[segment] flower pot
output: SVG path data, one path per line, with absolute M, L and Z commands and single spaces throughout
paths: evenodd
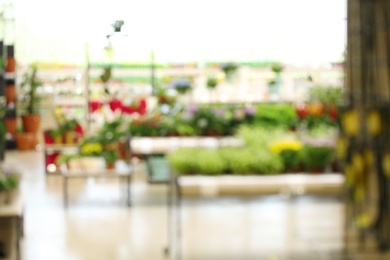
M 76 135 L 74 131 L 65 131 L 63 135 L 63 140 L 65 144 L 74 144 L 75 142 L 75 137 Z
M 14 137 L 15 137 L 17 129 L 17 118 L 15 117 L 6 117 L 4 120 L 5 124 L 6 132 L 10 134 Z
M 14 103 L 16 100 L 16 89 L 15 85 L 11 84 L 13 85 L 7 85 L 5 89 L 5 93 L 6 101 L 7 104 Z
M 119 149 L 119 146 L 117 142 L 113 143 L 111 143 L 106 145 L 105 148 L 106 151 L 114 151 Z
M 0 191 L 0 206 L 4 205 L 6 204 L 7 196 L 6 191 Z
M 31 149 L 35 150 L 37 147 L 39 143 L 38 135 L 36 133 L 32 133 L 31 141 L 30 146 L 31 144 Z
M 41 116 L 38 114 L 28 114 L 22 116 L 22 122 L 24 131 L 29 132 L 36 133 L 38 132 L 40 128 Z
M 15 199 L 17 195 L 17 189 L 9 189 L 11 190 L 6 190 L 5 193 L 5 204 L 11 204 Z
M 53 139 L 54 144 L 62 144 L 63 142 L 63 136 L 61 135 L 57 136 L 54 136 Z
M 115 162 L 106 162 L 106 169 L 109 170 L 115 169 Z
M 30 150 L 31 148 L 31 144 L 33 140 L 33 134 L 30 132 L 23 132 L 19 133 L 16 133 L 15 137 L 16 143 L 18 150 L 23 151 Z

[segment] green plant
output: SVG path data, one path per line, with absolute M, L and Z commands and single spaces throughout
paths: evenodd
M 334 105 L 338 106 L 342 105 L 343 99 L 343 90 L 341 87 L 331 86 L 316 86 L 309 89 L 308 94 L 308 102 L 310 103 L 319 102 L 325 105 L 325 106 Z
M 306 145 L 305 144 L 300 152 L 300 156 L 303 164 L 303 167 L 307 170 L 311 171 L 312 170 L 324 170 L 325 167 L 330 163 L 331 163 L 335 156 L 335 148 L 333 147 L 316 146 L 312 145 Z
M 120 139 L 126 135 L 126 132 L 125 125 L 121 118 L 116 119 L 110 122 L 106 121 L 98 131 L 97 134 L 99 141 L 102 144 L 109 144 L 118 142 Z
M 55 162 L 58 165 L 64 164 L 65 162 L 65 164 L 72 160 L 82 157 L 78 154 L 72 154 L 62 153 L 56 157 Z
M 73 118 L 71 119 L 66 119 L 62 122 L 59 125 L 59 127 L 60 131 L 64 132 L 69 131 L 74 131 L 76 127 L 78 124 L 78 120 Z
M 119 154 L 117 150 L 113 150 L 115 151 L 103 151 L 102 155 L 104 159 L 107 163 L 115 163 L 119 158 Z
M 19 179 L 17 175 L 13 174 L 0 174 L 0 191 L 5 191 L 15 189 L 18 187 L 19 183 Z
M 28 69 L 24 74 L 20 86 L 20 91 L 19 95 L 20 97 L 20 102 L 21 114 L 39 114 L 40 104 L 41 98 L 38 96 L 37 91 L 38 87 L 42 85 L 41 81 L 38 77 L 38 66 L 35 64 L 31 64 Z
M 167 155 L 167 159 L 172 169 L 179 174 L 185 175 L 188 174 L 194 174 L 199 172 L 199 167 L 197 163 L 195 158 L 199 157 L 198 156 L 199 149 L 193 148 L 180 148 L 172 152 Z
M 49 133 L 50 136 L 55 138 L 56 137 L 62 136 L 64 132 L 62 128 L 60 127 L 58 127 L 58 128 L 50 130 Z
M 218 81 L 216 77 L 211 75 L 209 75 L 207 79 L 207 88 L 212 89 L 213 89 L 218 85 Z
M 226 167 L 225 166 L 225 162 L 218 151 L 218 150 L 214 149 L 210 149 L 204 148 L 205 149 L 200 149 L 196 155 L 197 155 L 197 157 L 193 159 L 197 165 L 198 171 L 199 174 L 212 175 L 218 175 L 223 173 Z
M 286 103 L 287 104 L 260 104 L 256 106 L 256 111 L 254 115 L 254 124 L 266 127 L 275 127 L 289 129 L 293 128 L 297 125 L 298 119 L 294 105 Z

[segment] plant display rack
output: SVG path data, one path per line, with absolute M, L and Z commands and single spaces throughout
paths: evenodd
M 0 148 L 0 156 L 2 161 L 4 158 L 4 151 L 7 149 L 16 149 L 16 144 L 15 139 L 17 114 L 16 107 L 17 96 L 16 93 L 16 83 L 17 78 L 15 54 L 15 45 L 13 36 L 15 33 L 15 20 L 13 11 L 14 7 L 13 0 L 6 3 L 2 3 L 2 9 L 0 15 L 0 23 L 3 29 L 2 35 L 3 37 L 0 41 L 0 57 L 1 61 L 0 70 L 0 102 L 1 110 L 5 109 L 1 119 L 4 126 L 1 131 L 5 131 L 5 135 L 1 135 Z

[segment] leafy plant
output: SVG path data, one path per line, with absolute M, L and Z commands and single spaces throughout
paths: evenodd
M 107 163 L 115 163 L 119 158 L 119 154 L 117 150 L 113 150 L 115 151 L 103 151 L 102 155 L 104 159 Z
M 0 174 L 0 191 L 3 191 L 15 189 L 18 187 L 19 183 L 19 179 L 17 175 L 13 174 Z
M 209 149 L 205 148 L 207 149 L 202 149 L 198 154 L 198 156 L 197 161 L 199 165 L 198 167 L 201 174 L 210 175 L 218 175 L 223 174 L 226 167 L 225 166 L 225 162 L 221 156 L 220 155 L 217 149 Z
M 256 112 L 254 115 L 254 124 L 266 127 L 276 127 L 281 128 L 290 129 L 296 126 L 298 119 L 295 108 L 292 104 L 260 104 L 256 106 Z
M 324 170 L 325 167 L 334 159 L 335 153 L 335 149 L 332 147 L 317 146 L 309 145 L 304 145 L 300 153 L 301 158 L 303 165 L 304 166 L 306 170 Z
M 177 172 L 179 174 L 194 174 L 199 172 L 199 166 L 196 161 L 196 159 L 198 155 L 199 150 L 195 148 L 180 148 L 172 152 L 167 155 L 167 159 L 171 166 L 173 170 Z
M 38 66 L 35 64 L 31 64 L 28 69 L 24 74 L 20 86 L 20 106 L 23 114 L 39 114 L 39 112 L 41 97 L 38 96 L 37 92 L 37 88 L 42 85 L 41 81 L 38 77 Z
M 211 75 L 209 75 L 207 79 L 207 88 L 212 89 L 213 89 L 218 85 L 218 81 L 216 77 Z

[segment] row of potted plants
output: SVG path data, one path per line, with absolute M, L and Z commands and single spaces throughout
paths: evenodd
M 335 163 L 335 148 L 331 146 L 318 145 L 305 143 L 300 140 L 296 133 L 288 132 L 282 129 L 268 128 L 263 128 L 245 125 L 240 127 L 235 137 L 245 140 L 245 146 L 238 149 L 235 147 L 224 147 L 211 149 L 205 148 L 181 148 L 170 153 L 167 157 L 172 168 L 179 174 L 188 175 L 198 174 L 203 175 L 235 174 L 239 175 L 256 174 L 272 174 L 302 172 L 313 172 L 317 173 L 331 170 Z

